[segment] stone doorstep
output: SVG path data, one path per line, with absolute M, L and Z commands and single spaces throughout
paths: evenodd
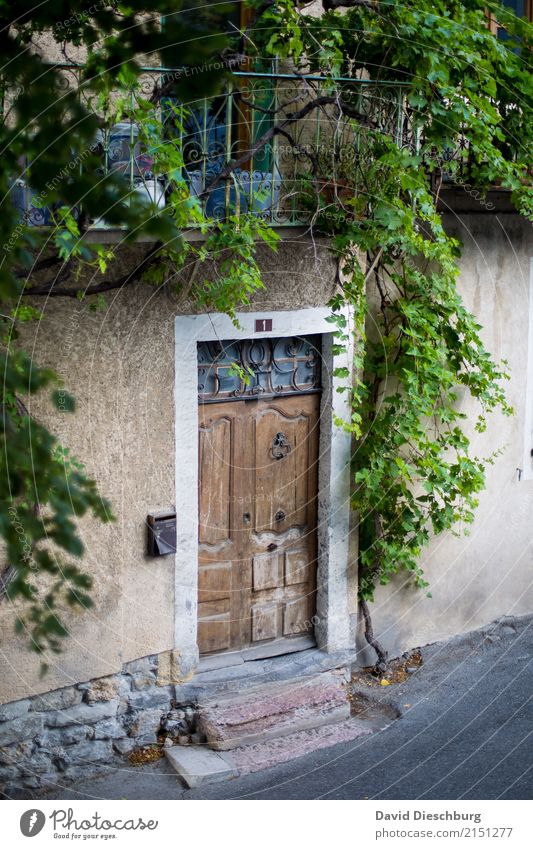
M 259 686 L 286 681 L 298 682 L 312 676 L 334 670 L 349 677 L 349 672 L 357 657 L 354 650 L 330 653 L 314 648 L 263 659 L 251 660 L 246 659 L 242 662 L 210 664 L 209 669 L 204 671 L 200 667 L 188 685 L 195 690 L 201 703 L 234 694 L 237 686 L 240 692 L 245 689 L 253 690 Z M 180 685 L 176 685 L 176 698 L 180 696 Z M 215 657 L 227 658 L 226 654 Z
M 164 750 L 170 764 L 190 789 L 204 784 L 236 778 L 296 759 L 317 750 L 333 746 L 342 742 L 349 742 L 372 733 L 372 729 L 356 718 L 351 718 L 335 724 L 298 731 L 283 737 L 233 749 L 230 756 L 226 753 L 220 753 L 203 746 L 184 747 L 178 746 Z
M 249 685 L 244 688 L 239 687 L 240 682 L 234 682 L 233 689 L 229 692 L 220 692 L 203 699 L 200 705 L 201 709 L 210 710 L 216 710 L 222 713 L 226 712 L 233 714 L 241 709 L 248 711 L 252 710 L 250 706 L 252 702 L 261 703 L 261 709 L 271 704 L 273 712 L 277 711 L 276 702 L 290 703 L 299 706 L 306 704 L 311 700 L 316 704 L 325 703 L 333 699 L 343 701 L 347 698 L 341 685 L 345 679 L 343 670 L 335 669 L 317 673 L 304 675 L 297 678 L 293 677 L 287 680 L 271 681 Z
M 219 752 L 288 735 L 295 732 L 342 721 L 350 717 L 350 709 L 341 674 L 329 672 L 298 681 L 287 681 L 260 686 L 250 690 L 224 697 L 201 706 L 198 711 L 198 730 L 205 735 L 209 746 Z
M 278 721 L 256 731 L 249 731 L 245 733 L 233 733 L 225 739 L 208 739 L 208 745 L 215 751 L 227 751 L 257 743 L 270 741 L 289 736 L 297 732 L 308 730 L 341 722 L 349 718 L 350 714 L 350 707 L 347 702 L 345 706 L 332 708 L 331 710 L 320 710 L 310 709 L 306 711 L 300 709 L 296 715 L 282 721 Z
M 306 637 L 292 637 L 288 642 L 286 638 L 275 640 L 267 645 L 244 649 L 240 651 L 223 652 L 218 654 L 201 656 L 196 671 L 197 675 L 217 670 L 221 670 L 251 662 L 264 660 L 268 661 L 281 656 L 286 658 L 289 653 L 300 652 L 316 648 L 316 642 L 314 637 L 304 636 Z

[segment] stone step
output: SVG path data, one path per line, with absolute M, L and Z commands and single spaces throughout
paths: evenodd
M 239 691 L 249 690 L 276 682 L 301 680 L 333 670 L 342 670 L 349 681 L 351 669 L 357 658 L 355 651 L 350 650 L 327 653 L 318 649 L 308 649 L 265 659 L 248 661 L 241 658 L 237 663 L 213 662 L 204 670 L 199 670 L 190 681 L 175 684 L 174 698 L 178 704 L 204 704 Z M 228 658 L 226 653 L 212 657 Z
M 336 670 L 304 679 L 284 681 L 251 688 L 242 693 L 223 696 L 200 706 L 198 712 L 198 731 L 206 736 L 209 748 L 222 751 L 271 740 L 306 730 L 344 721 L 350 716 L 350 708 L 344 684 L 344 676 Z
M 204 746 L 174 746 L 164 751 L 169 762 L 189 788 L 193 788 L 197 786 L 238 777 L 296 759 L 317 750 L 333 746 L 338 743 L 349 742 L 372 733 L 373 729 L 364 722 L 356 718 L 350 718 L 334 724 L 299 731 L 274 739 L 232 749 L 231 754 L 217 752 Z
M 206 783 L 211 783 L 237 777 L 240 773 L 228 755 L 223 755 L 203 746 L 175 746 L 165 749 L 166 757 L 170 764 L 190 789 Z
M 244 775 L 296 759 L 317 750 L 329 747 L 342 742 L 348 742 L 373 733 L 373 729 L 368 726 L 364 721 L 354 718 L 350 718 L 337 723 L 296 732 L 286 736 L 264 742 L 237 748 L 231 751 L 231 760 L 239 775 Z

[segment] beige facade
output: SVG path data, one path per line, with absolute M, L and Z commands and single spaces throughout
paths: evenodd
M 62 655 L 50 657 L 50 671 L 43 680 L 39 676 L 39 661 L 12 632 L 16 612 L 5 603 L 0 609 L 2 667 L 0 703 L 117 672 L 129 660 L 178 648 L 174 646 L 174 558 L 146 558 L 146 517 L 149 512 L 175 504 L 174 323 L 176 315 L 194 312 L 192 304 L 180 301 L 180 295 L 139 283 L 108 294 L 106 311 L 91 313 L 85 304 L 71 298 L 34 299 L 44 314 L 41 321 L 27 329 L 23 341 L 38 362 L 54 368 L 77 398 L 76 414 L 61 414 L 38 398 L 30 411 L 45 422 L 76 455 L 97 480 L 101 493 L 111 500 L 118 522 L 104 527 L 89 519 L 80 524 L 85 550 L 84 568 L 94 577 L 95 608 L 69 619 L 72 635 Z M 260 255 L 266 289 L 257 294 L 253 305 L 256 310 L 282 310 L 324 305 L 333 291 L 334 263 L 326 247 L 288 237 L 275 254 L 261 248 Z M 134 264 L 132 248 L 124 248 L 113 272 L 122 276 L 126 262 Z M 190 270 L 184 270 L 184 289 Z
M 38 363 L 54 367 L 78 400 L 75 415 L 61 414 L 37 398 L 32 409 L 84 463 L 114 507 L 118 522 L 105 528 L 89 520 L 80 524 L 86 551 L 84 565 L 95 578 L 95 608 L 69 619 L 72 634 L 62 655 L 50 658 L 50 671 L 44 679 L 39 678 L 37 659 L 13 633 L 14 612 L 5 603 L 0 610 L 2 664 L 0 703 L 118 672 L 126 661 L 175 649 L 176 675 L 180 674 L 180 646 L 175 644 L 175 613 L 180 584 L 172 556 L 154 559 L 145 556 L 146 514 L 176 504 L 175 451 L 180 432 L 174 409 L 179 407 L 180 363 L 175 361 L 175 317 L 195 312 L 192 305 L 173 292 L 139 283 L 107 294 L 107 309 L 92 313 L 85 304 L 70 298 L 38 299 L 44 318 L 24 331 L 24 342 Z M 431 583 L 432 600 L 400 581 L 380 591 L 373 611 L 375 630 L 393 653 L 475 628 L 505 614 L 523 614 L 533 609 L 531 584 L 533 481 L 524 461 L 531 448 L 531 371 L 528 341 L 530 330 L 530 264 L 533 253 L 531 226 L 514 215 L 464 214 L 460 224 L 449 216 L 448 229 L 460 232 L 465 245 L 461 268 L 461 288 L 466 303 L 478 317 L 490 352 L 509 361 L 512 377 L 507 391 L 517 413 L 512 419 L 492 418 L 484 436 L 474 435 L 475 450 L 481 454 L 502 447 L 503 452 L 489 471 L 487 491 L 481 497 L 478 515 L 469 537 L 442 536 L 424 553 L 423 564 Z M 335 263 L 326 245 L 286 232 L 276 255 L 261 247 L 260 258 L 266 289 L 255 296 L 252 310 L 274 312 L 324 306 L 334 289 Z M 354 545 L 346 561 L 352 601 L 357 593 Z M 137 249 L 123 248 L 115 272 L 121 275 Z M 355 602 L 338 614 L 351 620 L 346 640 L 353 640 Z M 329 599 L 328 616 L 335 616 L 333 597 Z M 181 672 L 186 678 L 192 670 L 184 666 Z
M 533 445 L 531 426 L 531 325 L 531 266 L 533 255 L 533 235 L 531 224 L 514 214 L 481 213 L 445 217 L 448 231 L 459 236 L 464 246 L 461 262 L 460 289 L 465 305 L 475 314 L 483 328 L 483 341 L 495 358 L 508 360 L 511 378 L 505 389 L 516 414 L 512 417 L 491 416 L 485 434 L 477 434 L 468 420 L 464 423 L 472 439 L 472 452 L 484 457 L 500 448 L 502 452 L 487 472 L 487 488 L 481 495 L 475 521 L 467 536 L 446 534 L 438 538 L 423 554 L 422 565 L 430 582 L 431 598 L 400 579 L 390 586 L 378 589 L 372 612 L 376 631 L 386 646 L 396 655 L 408 648 L 440 640 L 475 629 L 503 615 L 520 615 L 533 611 L 533 481 L 531 477 L 531 452 Z M 462 400 L 461 405 L 467 416 L 478 411 L 470 401 Z

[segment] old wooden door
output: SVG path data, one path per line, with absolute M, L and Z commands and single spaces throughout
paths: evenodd
M 241 650 L 251 647 L 264 647 L 267 655 L 269 643 L 290 651 L 296 638 L 312 633 L 316 587 L 316 535 L 319 402 L 317 340 L 311 336 L 304 340 L 265 340 L 247 347 L 225 342 L 215 358 L 212 351 L 200 359 L 199 492 L 199 550 L 198 641 L 201 653 Z M 249 366 L 250 356 L 256 367 L 249 383 L 224 370 L 228 360 Z M 205 376 L 218 368 L 214 384 Z M 280 384 L 276 369 L 281 368 L 286 381 Z M 271 377 L 264 377 L 268 367 Z

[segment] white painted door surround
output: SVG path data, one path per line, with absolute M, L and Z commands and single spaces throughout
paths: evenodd
M 332 348 L 332 324 L 326 320 L 331 313 L 327 307 L 296 310 L 242 313 L 237 316 L 239 329 L 224 314 L 185 315 L 175 318 L 175 458 L 177 541 L 175 563 L 175 618 L 174 647 L 188 668 L 197 661 L 198 489 L 198 430 L 197 343 L 203 341 L 284 337 L 322 334 L 322 395 L 320 419 L 320 441 L 318 515 L 317 621 L 315 628 L 318 649 L 330 652 L 349 649 L 355 644 L 350 625 L 350 603 L 356 592 L 356 573 L 350 543 L 350 468 L 351 436 L 333 423 L 334 415 L 348 420 L 347 393 L 335 391 L 345 382 L 333 376 L 335 368 L 342 366 L 351 370 L 352 350 L 334 355 Z M 256 327 L 270 328 L 255 332 Z

